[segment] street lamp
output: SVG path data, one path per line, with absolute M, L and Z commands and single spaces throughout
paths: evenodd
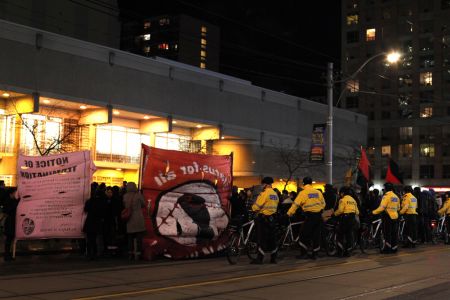
M 328 151 L 327 152 L 327 183 L 332 184 L 333 182 L 333 88 L 334 84 L 339 83 L 344 83 L 349 80 L 354 79 L 359 72 L 370 62 L 376 58 L 384 55 L 389 63 L 397 63 L 401 56 L 399 52 L 394 51 L 389 53 L 385 52 L 382 52 L 372 56 L 365 61 L 363 63 L 353 74 L 346 78 L 339 80 L 333 80 L 333 63 L 328 63 L 327 68 L 326 84 L 327 90 L 328 110 L 327 131 L 327 135 L 328 139 L 327 144 Z

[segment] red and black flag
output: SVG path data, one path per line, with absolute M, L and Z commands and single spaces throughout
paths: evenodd
M 365 150 L 364 150 L 361 145 L 361 156 L 358 165 L 358 175 L 356 183 L 362 187 L 366 187 L 371 180 L 371 172 L 370 163 L 367 157 Z
M 403 177 L 401 172 L 400 171 L 399 167 L 392 158 L 389 158 L 388 168 L 387 171 L 385 180 L 387 183 L 398 184 L 398 185 L 403 184 Z

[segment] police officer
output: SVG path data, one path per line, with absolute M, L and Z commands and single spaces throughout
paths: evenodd
M 258 197 L 252 207 L 252 211 L 257 214 L 255 221 L 257 235 L 258 251 L 258 257 L 250 262 L 253 264 L 262 264 L 264 259 L 265 252 L 271 253 L 271 263 L 277 263 L 277 256 L 276 231 L 275 233 L 276 225 L 275 215 L 279 202 L 278 194 L 272 189 L 273 178 L 269 177 L 265 177 L 262 181 L 262 186 L 263 190 Z
M 371 212 L 375 215 L 382 213 L 383 228 L 385 241 L 383 248 L 381 251 L 383 253 L 393 253 L 397 252 L 398 242 L 398 212 L 400 207 L 400 203 L 399 198 L 393 191 L 393 185 L 390 183 L 385 183 L 384 185 L 385 193 L 378 208 Z
M 441 209 L 438 210 L 438 214 L 442 216 L 445 216 L 445 220 L 447 228 L 447 233 L 446 244 L 450 244 L 450 198 L 448 194 L 446 196 L 446 200 L 443 205 Z
M 350 195 L 351 193 L 350 188 L 346 187 L 341 187 L 339 194 L 341 198 L 339 201 L 338 209 L 334 213 L 335 216 L 340 216 L 340 220 L 338 234 L 338 245 L 341 249 L 344 256 L 350 256 L 354 245 L 354 228 L 356 220 L 355 216 L 359 214 L 358 206 L 356 200 Z
M 306 258 L 307 250 L 307 245 L 309 241 L 312 241 L 312 259 L 316 259 L 318 251 L 320 250 L 320 233 L 322 222 L 322 212 L 325 207 L 325 201 L 321 192 L 312 187 L 312 179 L 306 176 L 303 180 L 304 188 L 298 195 L 294 202 L 287 213 L 289 217 L 295 214 L 296 210 L 301 207 L 305 215 L 305 223 L 304 223 L 300 233 L 300 241 L 299 241 L 301 253 L 297 258 Z
M 413 190 L 411 186 L 404 186 L 404 194 L 402 198 L 402 207 L 400 211 L 400 215 L 404 215 L 405 219 L 405 223 L 407 235 L 407 244 L 404 246 L 407 248 L 414 248 L 416 244 L 417 240 L 417 205 L 418 203 L 416 198 L 412 194 Z

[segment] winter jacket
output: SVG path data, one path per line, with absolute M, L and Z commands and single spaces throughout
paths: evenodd
M 123 199 L 124 207 L 131 210 L 131 215 L 129 220 L 128 220 L 126 225 L 127 229 L 127 233 L 133 233 L 144 232 L 146 231 L 145 222 L 144 216 L 142 210 L 145 206 L 145 201 L 143 195 L 138 192 L 136 185 L 132 182 L 127 182 L 127 192 L 124 194 Z

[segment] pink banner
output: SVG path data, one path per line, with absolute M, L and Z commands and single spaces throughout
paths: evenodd
M 32 239 L 63 238 L 78 238 L 83 237 L 82 228 L 84 220 L 83 210 L 85 200 L 89 199 L 91 178 L 95 168 L 90 156 L 90 151 L 77 152 L 46 156 L 27 156 L 19 155 L 18 164 L 18 192 L 21 199 L 18 206 L 16 224 L 16 236 L 17 240 Z

